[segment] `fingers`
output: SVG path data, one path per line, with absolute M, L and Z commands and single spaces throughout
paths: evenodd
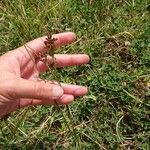
M 69 54 L 71 55 L 56 55 L 56 63 L 58 67 L 64 67 L 69 66 L 80 65 L 89 63 L 89 59 L 90 60 L 88 55 L 82 54 L 71 54 L 73 55 Z
M 32 59 L 31 58 L 30 54 L 31 55 L 35 58 L 40 56 L 38 56 L 38 55 L 45 52 L 47 49 L 44 43 L 45 40 L 46 42 L 46 37 L 48 36 L 43 36 L 45 37 L 41 37 L 27 43 L 23 46 L 17 49 L 18 50 L 22 52 L 24 55 L 25 53 L 26 58 Z M 74 33 L 70 32 L 63 32 L 65 33 L 61 33 L 52 35 L 52 38 L 56 38 L 57 39 L 54 43 L 55 48 L 65 45 L 66 45 L 74 41 L 76 37 L 76 35 Z
M 64 94 L 63 96 L 56 100 L 50 100 L 52 101 L 48 100 L 42 100 L 34 99 L 32 103 L 32 105 L 65 105 L 70 103 L 74 101 L 74 96 L 72 95 Z
M 55 85 L 59 85 L 63 90 L 64 94 L 76 96 L 83 96 L 87 94 L 88 92 L 88 88 L 84 86 L 76 85 L 71 84 L 59 83 L 56 81 L 50 81 L 49 82 L 48 80 L 44 82 L 48 82 L 50 84 Z M 39 82 L 41 82 L 40 80 Z
M 50 99 L 52 100 L 60 98 L 63 94 L 64 93 L 63 88 L 55 84 L 52 84 L 49 82 L 40 81 L 40 82 L 26 80 L 24 79 L 20 79 L 15 82 L 18 82 L 14 84 L 13 87 L 13 94 L 14 98 L 23 98 L 44 99 Z
M 89 63 L 90 59 L 88 55 L 82 54 L 59 54 L 55 55 L 56 62 L 55 60 L 55 62 L 57 67 L 63 67 L 72 66 L 85 64 Z M 47 64 L 45 62 L 41 61 L 40 60 L 37 64 L 37 66 L 40 72 L 43 72 L 47 70 L 48 68 Z M 47 58 L 48 62 L 47 62 L 49 66 L 52 64 L 52 59 L 50 56 Z
M 81 96 L 86 95 L 88 91 L 87 87 L 75 85 L 67 84 L 61 84 L 62 89 L 63 87 L 64 93 L 60 98 L 56 99 L 34 99 L 36 98 L 30 99 L 26 99 L 28 98 L 22 99 L 20 101 L 20 108 L 25 107 L 31 105 L 50 105 L 54 104 L 57 105 L 55 104 L 64 105 L 69 104 L 74 101 L 74 96 Z
M 43 100 L 39 99 L 22 99 L 24 98 L 20 99 L 20 103 L 19 107 L 21 108 L 29 106 L 33 106 L 34 104 L 34 106 L 39 105 L 65 105 L 69 104 L 74 101 L 74 97 L 73 95 L 65 94 L 63 96 L 56 100 L 52 100 L 44 99 Z
M 39 82 L 22 79 L 18 79 L 10 88 L 13 89 L 13 98 L 22 98 L 45 99 L 50 99 L 54 100 L 60 98 L 63 94 L 67 94 L 75 96 L 82 96 L 88 93 L 87 87 L 75 85 L 67 84 L 61 84 L 61 86 L 57 85 L 59 84 L 54 84 L 51 82 L 47 82 L 41 81 Z
M 75 96 L 83 96 L 87 94 L 88 92 L 88 91 L 87 87 L 77 85 L 65 84 L 61 84 L 61 86 L 63 89 L 65 94 L 69 94 Z

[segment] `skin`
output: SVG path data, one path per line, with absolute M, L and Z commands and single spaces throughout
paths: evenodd
M 14 50 L 8 52 L 0 57 L 0 117 L 1 117 L 9 113 L 21 108 L 33 105 L 52 105 L 57 103 L 61 105 L 66 104 L 73 102 L 75 96 L 82 96 L 87 94 L 87 88 L 83 86 L 73 85 L 61 83 L 61 87 L 59 84 L 55 84 L 51 81 L 43 81 L 39 78 L 39 74 L 47 70 L 47 65 L 41 60 L 40 55 L 47 51 L 47 50 L 43 41 L 44 41 L 46 37 L 42 37 L 29 42 L 21 47 Z M 56 67 L 66 67 L 70 66 L 81 65 L 89 63 L 89 56 L 84 54 L 59 54 L 55 55 L 56 61 Z M 54 44 L 55 48 L 72 43 L 76 37 L 74 33 L 70 32 L 60 33 L 52 36 L 57 39 Z M 49 55 L 48 59 L 48 63 L 51 64 L 52 59 Z

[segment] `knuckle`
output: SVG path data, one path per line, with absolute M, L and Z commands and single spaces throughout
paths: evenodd
M 50 97 L 48 97 L 48 92 L 47 87 L 45 83 L 41 82 L 42 83 L 35 83 L 34 86 L 34 92 L 36 96 L 37 94 L 37 98 L 42 98 L 46 99 Z
M 37 97 L 41 98 L 44 94 L 44 88 L 43 84 L 35 83 L 34 86 L 34 91 L 32 92 L 36 93 L 34 94 L 38 96 Z

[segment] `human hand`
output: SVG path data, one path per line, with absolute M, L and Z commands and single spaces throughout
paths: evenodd
M 54 84 L 50 81 L 39 81 L 39 73 L 46 71 L 48 69 L 46 64 L 38 57 L 47 50 L 43 41 L 44 41 L 46 37 L 42 37 L 34 40 L 21 47 L 14 50 L 8 52 L 0 57 L 0 117 L 1 117 L 9 113 L 21 108 L 33 105 L 44 105 L 55 104 L 56 101 L 58 105 L 59 104 L 68 104 L 73 101 L 75 96 L 84 96 L 87 92 L 87 88 L 82 86 L 65 84 L 61 84 L 61 86 L 58 84 Z M 56 61 L 56 67 L 62 67 L 78 65 L 87 64 L 89 61 L 89 56 L 84 54 L 59 54 L 55 55 Z M 70 43 L 75 40 L 75 34 L 71 32 L 64 33 L 60 33 L 52 36 L 57 39 L 54 44 L 56 48 Z M 49 63 L 51 63 L 52 58 L 49 56 Z M 38 72 L 35 68 L 35 65 L 38 69 Z

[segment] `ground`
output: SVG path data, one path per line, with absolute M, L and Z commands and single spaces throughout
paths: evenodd
M 13 113 L 6 119 L 0 121 L 0 145 L 1 149 L 24 149 L 33 149 L 37 150 L 42 149 L 56 149 L 61 150 L 65 149 L 72 150 L 92 150 L 96 150 L 100 149 L 105 150 L 122 150 L 131 149 L 146 150 L 150 149 L 149 139 L 150 139 L 150 56 L 150 0 L 144 0 L 75 0 L 33 0 L 4 0 L 0 2 L 0 53 L 2 54 L 23 44 L 32 39 L 46 34 L 50 31 L 55 32 L 72 31 L 77 34 L 77 38 L 76 42 L 69 46 L 61 48 L 55 53 L 86 53 L 91 57 L 91 61 L 89 65 L 75 67 L 64 69 L 57 69 L 53 76 L 49 77 L 48 73 L 41 75 L 43 78 L 50 79 L 58 77 L 60 82 L 79 84 L 84 85 L 89 87 L 89 95 L 77 98 L 75 102 L 68 106 L 43 106 L 26 108 Z

